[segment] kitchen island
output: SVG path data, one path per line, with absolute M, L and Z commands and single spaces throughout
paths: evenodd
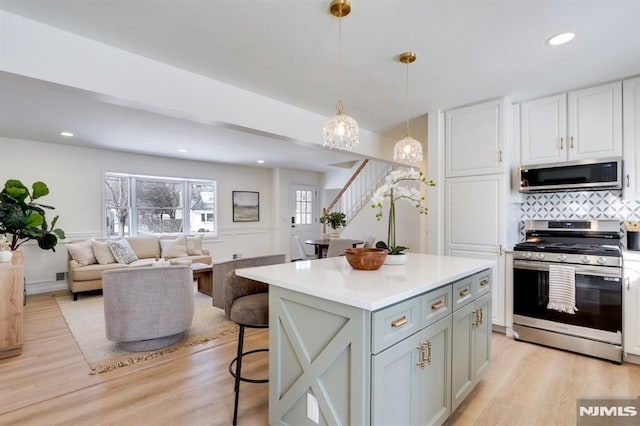
M 486 260 L 409 253 L 406 265 L 383 266 L 377 271 L 354 271 L 342 257 L 297 262 L 236 270 L 238 275 L 270 284 L 269 424 L 278 424 L 441 424 L 471 391 L 489 365 L 491 326 L 491 269 L 495 263 Z

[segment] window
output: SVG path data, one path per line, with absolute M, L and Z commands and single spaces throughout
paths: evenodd
M 296 190 L 295 195 L 296 201 L 295 223 L 303 225 L 306 224 L 311 224 L 313 219 L 313 192 L 308 190 Z
M 216 209 L 216 182 L 133 175 L 105 173 L 105 212 L 106 236 L 130 236 L 165 233 L 206 233 L 217 234 Z

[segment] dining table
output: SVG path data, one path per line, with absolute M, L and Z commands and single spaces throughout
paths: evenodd
M 305 241 L 305 244 L 312 245 L 315 247 L 314 252 L 320 258 L 326 257 L 327 250 L 331 239 L 327 238 L 320 239 L 310 239 Z M 352 238 L 351 242 L 354 249 L 357 245 L 365 243 L 364 241 L 358 240 L 353 240 Z

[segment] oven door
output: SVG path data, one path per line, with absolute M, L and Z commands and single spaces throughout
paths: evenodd
M 575 267 L 575 292 L 577 313 L 570 314 L 547 309 L 549 289 L 549 264 L 545 262 L 515 260 L 513 277 L 514 313 L 514 323 L 566 333 L 599 340 L 621 344 L 622 320 L 622 299 L 621 268 L 580 265 L 570 265 Z

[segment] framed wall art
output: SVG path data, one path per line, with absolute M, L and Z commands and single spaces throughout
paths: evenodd
M 259 192 L 247 191 L 232 191 L 233 211 L 233 222 L 257 222 L 260 220 L 259 209 Z

